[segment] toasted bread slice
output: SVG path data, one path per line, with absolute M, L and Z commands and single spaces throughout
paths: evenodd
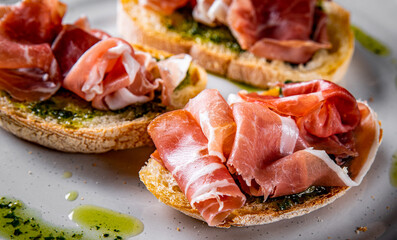
M 351 187 L 339 187 L 315 188 L 310 191 L 306 191 L 302 193 L 284 197 L 280 197 L 263 201 L 263 198 L 252 197 L 248 197 L 244 206 L 239 209 L 233 210 L 223 223 L 216 227 L 245 226 L 265 224 L 304 215 L 329 204 L 346 193 Z M 141 180 L 152 194 L 162 202 L 194 218 L 203 220 L 198 211 L 192 207 L 170 172 L 155 160 L 151 158 L 144 167 L 140 170 L 139 175 Z M 382 130 L 378 121 L 376 113 L 369 109 L 366 120 L 359 125 L 355 131 L 356 147 L 359 156 L 351 160 L 347 167 L 350 177 L 357 182 L 361 182 L 374 160 L 377 151 L 382 139 Z
M 332 44 L 332 48 L 328 50 L 321 50 L 315 53 L 312 59 L 306 64 L 294 65 L 278 60 L 268 61 L 263 58 L 255 57 L 252 53 L 236 51 L 222 44 L 195 37 L 187 37 L 181 33 L 170 30 L 167 26 L 167 17 L 139 5 L 137 0 L 119 0 L 118 11 L 118 28 L 121 35 L 127 40 L 133 43 L 143 44 L 174 53 L 189 53 L 196 62 L 207 70 L 234 80 L 265 88 L 289 80 L 296 80 L 303 81 L 317 79 L 325 79 L 336 82 L 342 79 L 350 62 L 354 48 L 354 37 L 350 27 L 350 15 L 347 11 L 332 1 L 323 1 L 323 8 L 328 15 L 328 22 L 327 27 L 329 39 Z M 179 21 L 183 21 L 184 16 L 177 12 L 172 15 Z
M 325 193 L 309 197 L 302 204 L 287 203 L 289 207 L 283 207 L 285 199 L 279 198 L 275 200 L 263 202 L 258 198 L 249 199 L 243 207 L 232 211 L 223 224 L 216 227 L 247 226 L 265 224 L 306 214 L 331 203 L 346 192 L 350 188 L 346 187 L 333 187 L 328 189 Z M 204 221 L 197 209 L 192 208 L 186 197 L 180 189 L 170 172 L 166 169 L 154 159 L 149 159 L 147 165 L 142 168 L 139 173 L 141 180 L 152 194 L 162 202 L 191 217 Z
M 16 101 L 4 92 L 0 91 L 0 125 L 6 130 L 23 139 L 54 149 L 67 152 L 98 153 L 114 150 L 120 150 L 153 144 L 146 130 L 148 125 L 152 119 L 162 113 L 171 109 L 161 104 L 158 98 L 151 102 L 140 104 L 116 111 L 101 111 L 93 109 L 90 104 L 67 90 L 61 90 L 48 100 L 43 102 L 24 103 Z M 174 92 L 171 101 L 176 107 L 183 107 L 189 99 L 196 95 L 205 88 L 207 80 L 205 71 L 195 64 L 191 64 L 189 71 L 189 82 L 177 88 Z M 135 45 L 134 48 L 148 52 L 157 59 L 169 57 L 169 53 Z

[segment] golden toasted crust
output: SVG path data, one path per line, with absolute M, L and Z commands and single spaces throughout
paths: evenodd
M 260 87 L 268 87 L 287 80 L 296 80 L 305 81 L 315 79 L 325 79 L 337 82 L 342 79 L 350 62 L 354 48 L 354 37 L 350 27 L 349 13 L 334 2 L 324 1 L 324 8 L 328 15 L 328 23 L 327 28 L 330 41 L 333 47 L 329 50 L 319 50 L 308 63 L 304 65 L 293 66 L 287 63 L 276 60 L 269 62 L 262 58 L 259 58 L 248 52 L 244 52 L 240 54 L 228 49 L 222 45 L 196 40 L 189 40 L 185 39 L 177 33 L 169 31 L 162 23 L 162 16 L 158 13 L 139 6 L 135 0 L 119 0 L 118 11 L 118 27 L 119 31 L 124 38 L 133 43 L 144 44 L 159 49 L 165 50 L 175 54 L 180 53 L 188 53 L 194 58 L 195 62 L 202 66 L 209 71 L 222 75 L 232 79 Z
M 242 208 L 232 211 L 223 224 L 216 227 L 244 226 L 257 225 L 270 223 L 303 215 L 320 208 L 332 202 L 344 194 L 350 187 L 333 187 L 328 193 L 310 198 L 301 204 L 297 204 L 286 210 L 280 210 L 276 201 L 257 202 L 253 201 L 246 203 Z M 187 199 L 178 186 L 171 173 L 155 160 L 150 158 L 148 162 L 140 171 L 139 174 L 141 180 L 152 194 L 162 202 L 194 218 L 205 221 L 203 219 L 197 210 L 192 208 Z
M 59 123 L 53 119 L 39 117 L 30 112 L 28 112 L 8 96 L 4 94 L 0 95 L 0 126 L 6 130 L 19 137 L 26 140 L 37 143 L 46 147 L 66 152 L 99 153 L 114 150 L 128 149 L 153 144 L 146 130 L 149 122 L 161 113 L 155 112 L 151 112 L 133 120 L 126 119 L 120 114 L 116 114 L 108 116 L 97 116 L 82 127 L 74 128 L 70 128 Z M 183 107 L 189 99 L 195 96 L 205 88 L 207 80 L 205 71 L 200 67 L 193 63 L 188 71 L 191 73 L 191 84 L 179 90 L 174 92 L 171 101 L 178 108 Z M 146 51 L 150 53 L 157 58 L 163 58 L 171 55 L 168 53 L 140 46 L 134 46 L 135 49 Z

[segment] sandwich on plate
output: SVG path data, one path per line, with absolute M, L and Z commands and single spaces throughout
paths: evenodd
M 189 53 L 197 63 L 213 73 L 219 74 L 238 81 L 265 88 L 289 80 L 307 81 L 314 79 L 326 79 L 336 82 L 342 78 L 346 71 L 351 59 L 354 48 L 354 38 L 350 26 L 349 13 L 333 1 L 311 0 L 295 0 L 291 1 L 281 0 L 273 1 L 263 0 L 142 0 L 119 0 L 118 11 L 118 25 L 119 31 L 125 39 L 133 43 L 143 44 L 174 53 Z
M 56 0 L 26 0 L 13 5 L 1 5 L 0 24 L 0 123 L 3 128 L 21 138 L 61 151 L 95 153 L 130 148 L 152 144 L 146 129 L 149 122 L 155 117 L 169 110 L 183 107 L 189 100 L 206 87 L 206 74 L 204 70 L 191 62 L 191 57 L 185 53 L 173 57 L 168 53 L 137 45 L 132 46 L 123 39 L 113 37 L 103 31 L 91 28 L 86 18 L 82 17 L 72 24 L 63 24 L 62 20 L 67 8 L 65 4 Z
M 162 202 L 192 217 L 206 221 L 211 226 L 224 227 L 258 225 L 303 215 L 326 205 L 343 195 L 351 187 L 359 185 L 371 166 L 382 138 L 382 130 L 376 114 L 366 103 L 355 99 L 347 90 L 331 82 L 323 80 L 316 80 L 298 83 L 287 83 L 262 93 L 254 93 L 240 92 L 236 95 L 231 95 L 228 103 L 215 89 L 207 89 L 188 102 L 184 109 L 172 111 L 159 116 L 149 124 L 148 130 L 157 149 L 140 172 L 140 178 L 149 190 Z

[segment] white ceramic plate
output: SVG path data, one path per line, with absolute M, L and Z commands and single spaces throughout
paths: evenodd
M 138 171 L 153 150 L 152 148 L 145 148 L 94 155 L 70 154 L 57 152 L 19 139 L 0 129 L 0 194 L 15 197 L 41 212 L 44 219 L 50 221 L 56 225 L 75 226 L 67 217 L 70 211 L 78 205 L 91 204 L 104 207 L 135 216 L 144 223 L 144 231 L 135 239 L 376 239 L 397 239 L 397 189 L 392 187 L 389 180 L 389 172 L 393 154 L 397 149 L 397 85 L 397 31 L 395 25 L 397 21 L 397 1 L 350 0 L 339 3 L 351 11 L 353 23 L 385 43 L 392 51 L 392 56 L 380 57 L 368 52 L 357 43 L 352 62 L 347 74 L 341 84 L 353 93 L 355 97 L 364 100 L 371 100 L 369 104 L 374 108 L 383 124 L 384 134 L 383 142 L 372 167 L 360 186 L 352 188 L 347 194 L 332 204 L 326 207 L 304 216 L 267 225 L 252 227 L 222 229 L 212 228 L 201 222 L 186 216 L 159 202 L 152 194 L 148 192 L 138 178 Z M 85 1 L 69 0 L 66 22 L 72 22 L 81 15 L 86 14 L 94 27 L 103 29 L 114 35 L 118 34 L 115 26 L 116 16 L 116 1 L 94 0 Z M 225 97 L 228 93 L 238 91 L 237 87 L 226 80 L 210 75 L 208 88 L 218 88 Z M 79 191 L 79 198 L 74 201 L 66 201 L 64 195 L 71 190 Z M 359 234 L 355 233 L 356 227 L 366 226 L 368 230 Z M 65 171 L 72 171 L 73 177 L 66 179 L 62 177 Z

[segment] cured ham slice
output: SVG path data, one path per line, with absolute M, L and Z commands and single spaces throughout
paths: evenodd
M 101 30 L 97 29 L 93 29 L 91 28 L 87 17 L 83 16 L 76 20 L 73 25 L 83 30 L 100 39 L 106 39 L 112 37 L 109 34 Z
M 63 77 L 66 77 L 70 70 L 77 61 L 88 49 L 102 39 L 100 39 L 85 31 L 81 28 L 74 25 L 65 25 L 62 31 L 57 37 L 52 45 L 52 49 L 55 56 L 57 60 L 60 64 L 61 73 Z
M 211 227 L 220 224 L 229 214 L 234 209 L 240 208 L 244 204 L 246 199 L 234 181 L 226 167 L 217 156 L 208 155 L 207 140 L 202 132 L 200 127 L 189 112 L 185 110 L 178 110 L 164 114 L 152 121 L 148 128 L 148 131 L 156 146 L 159 154 L 165 166 L 172 174 L 181 189 L 186 196 L 192 206 L 197 209 L 205 220 Z
M 348 133 L 356 128 L 360 121 L 360 113 L 355 98 L 345 89 L 331 82 L 323 80 L 315 80 L 308 82 L 286 84 L 281 88 L 285 97 L 279 98 L 270 98 L 266 96 L 262 96 L 256 93 L 239 94 L 245 101 L 258 102 L 267 106 L 274 111 L 282 115 L 294 117 L 295 120 L 300 130 L 300 135 L 307 144 L 318 149 L 324 149 L 328 145 L 327 152 L 343 158 L 347 156 L 357 156 L 354 146 L 352 135 Z
M 240 102 L 232 105 L 233 115 L 237 125 L 237 131 L 232 151 L 230 157 L 227 161 L 227 165 L 232 173 L 236 173 L 240 177 L 243 189 L 252 195 L 259 196 L 263 195 L 262 189 L 258 187 L 264 176 L 261 170 L 265 166 L 282 157 L 292 154 L 295 148 L 299 133 L 299 131 L 294 121 L 290 118 L 282 117 L 262 105 L 256 103 Z
M 62 27 L 60 22 L 65 10 L 65 6 L 57 1 L 36 1 L 32 0 L 23 2 L 9 6 L 3 6 L 3 14 L 0 20 L 0 89 L 7 91 L 14 98 L 21 101 L 41 101 L 47 99 L 57 91 L 61 84 L 61 80 L 57 62 L 48 43 L 52 40 Z
M 206 89 L 194 98 L 189 101 L 185 108 L 185 109 L 189 111 L 200 125 L 202 130 L 208 141 L 208 146 L 209 154 L 217 156 L 224 162 L 230 154 L 233 143 L 236 130 L 236 125 L 234 121 L 232 111 L 230 107 L 218 91 L 214 89 Z
M 160 0 L 139 0 L 139 4 L 140 4 L 145 7 L 161 12 L 165 14 L 171 14 L 177 9 L 186 5 L 189 1 L 190 0 L 166 0 L 168 1 Z
M 344 170 L 340 167 L 329 157 L 325 151 L 319 150 L 305 149 L 294 153 L 278 160 L 257 170 L 262 173 L 259 179 L 256 179 L 263 193 L 264 199 L 268 197 L 277 197 L 301 192 L 312 186 L 356 186 L 360 184 L 352 180 Z
M 247 49 L 254 54 L 261 57 L 286 61 L 294 63 L 303 63 L 308 61 L 317 50 L 331 47 L 326 36 L 326 19 L 324 15 L 315 14 L 316 10 L 315 8 L 316 0 L 310 0 L 278 1 L 262 0 L 233 0 L 230 6 L 227 18 L 228 25 L 234 35 L 243 49 Z M 311 39 L 313 28 L 315 33 L 316 39 Z
M 8 6 L 9 10 L 0 20 L 0 26 L 3 33 L 14 40 L 26 43 L 27 42 L 36 44 L 45 43 L 51 43 L 62 29 L 62 19 L 66 11 L 66 5 L 56 0 L 25 0 L 14 5 Z
M 72 91 L 87 101 L 92 101 L 93 107 L 100 109 L 109 109 L 114 110 L 122 108 L 133 103 L 150 101 L 154 96 L 154 91 L 159 85 L 158 81 L 152 82 L 148 79 L 148 74 L 134 58 L 134 52 L 131 46 L 123 40 L 116 38 L 109 38 L 99 42 L 86 51 L 73 66 L 63 82 L 63 87 Z
M 347 164 L 349 170 L 349 174 L 342 168 L 335 164 L 324 150 L 319 150 L 307 149 L 298 151 L 293 154 L 278 160 L 267 166 L 261 170 L 264 176 L 266 176 L 261 185 L 263 190 L 264 196 L 275 197 L 301 192 L 310 186 L 355 186 L 359 185 L 373 163 L 378 148 L 382 138 L 380 127 L 376 115 L 365 103 L 359 102 L 358 106 L 362 117 L 358 126 L 354 130 L 354 137 L 357 144 L 357 149 L 360 154 Z

